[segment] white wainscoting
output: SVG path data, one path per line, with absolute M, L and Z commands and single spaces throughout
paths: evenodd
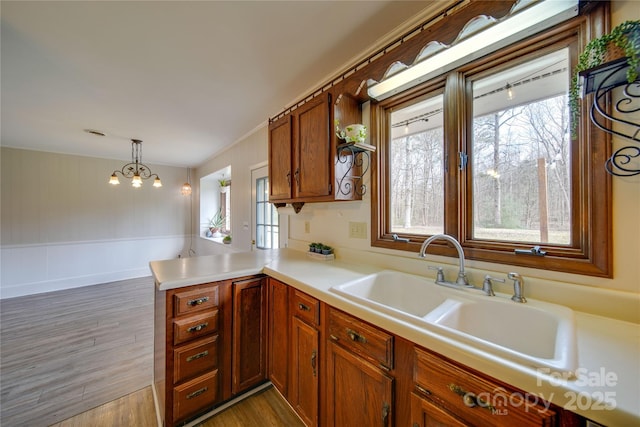
M 176 258 L 180 254 L 185 257 L 185 243 L 188 244 L 188 236 L 161 236 L 155 237 L 90 241 L 5 246 L 1 247 L 0 280 L 0 299 L 22 296 L 147 276 L 151 275 L 148 263 L 153 260 L 158 260 Z

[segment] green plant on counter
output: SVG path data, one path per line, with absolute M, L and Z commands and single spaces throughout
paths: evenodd
M 223 239 L 223 243 L 228 244 L 230 244 L 232 240 L 231 237 L 231 235 L 226 235 Z

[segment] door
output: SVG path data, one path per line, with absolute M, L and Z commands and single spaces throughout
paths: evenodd
M 237 394 L 266 380 L 266 278 L 259 277 L 246 280 L 233 282 L 233 312 L 232 394 Z
M 292 335 L 291 339 L 292 351 L 292 384 L 290 396 L 290 403 L 303 421 L 308 426 L 318 426 L 319 392 L 319 362 L 318 358 L 319 340 L 319 335 L 317 330 L 297 317 L 292 317 Z
M 251 170 L 252 194 L 252 201 L 251 230 L 252 239 L 251 250 L 262 249 L 269 249 L 283 247 L 287 247 L 288 231 L 288 216 L 279 214 L 273 203 L 269 202 L 270 181 L 268 175 L 268 166 L 263 164 L 255 166 Z
M 467 427 L 468 425 L 460 421 L 452 415 L 444 410 L 438 407 L 429 401 L 413 393 L 411 395 L 411 407 L 412 427 Z
M 380 426 L 387 427 L 393 425 L 392 401 L 393 391 L 393 379 L 378 368 L 339 346 L 332 341 L 328 341 L 327 368 L 327 408 L 328 426 Z
M 330 98 L 328 93 L 326 96 L 319 96 L 315 99 L 301 106 L 296 114 L 297 122 L 294 148 L 293 195 L 297 198 L 303 198 L 327 196 L 331 195 L 331 171 L 332 167 L 329 118 Z
M 288 397 L 287 393 L 289 364 L 289 316 L 288 285 L 269 277 L 268 282 L 268 315 L 269 319 L 268 324 L 269 333 L 268 354 L 268 374 L 271 381 L 284 397 Z
M 292 155 L 292 127 L 291 125 L 292 117 L 288 115 L 269 125 L 269 140 L 268 144 L 269 170 L 268 174 L 272 184 L 269 190 L 269 200 L 273 202 L 281 200 L 286 200 L 291 199 L 292 195 Z

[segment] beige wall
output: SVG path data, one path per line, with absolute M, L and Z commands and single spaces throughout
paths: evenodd
M 232 191 L 231 195 L 232 229 L 232 245 L 224 245 L 196 237 L 196 252 L 201 255 L 220 253 L 226 251 L 251 251 L 251 224 L 252 218 L 251 195 L 251 169 L 257 166 L 266 164 L 268 147 L 267 140 L 267 129 L 266 122 L 249 135 L 229 148 L 207 160 L 197 168 L 195 183 L 196 187 L 201 178 L 217 171 L 227 166 L 231 166 Z M 194 217 L 193 222 L 194 226 L 193 233 L 198 234 L 200 229 L 199 206 L 199 189 L 196 189 L 194 199 Z
M 118 186 L 107 185 L 108 179 L 112 172 L 122 166 L 123 161 L 24 150 L 4 147 L 0 150 L 1 164 L 0 174 L 1 182 L 0 240 L 2 249 L 1 294 L 3 298 L 27 293 L 40 292 L 149 275 L 148 262 L 154 259 L 173 258 L 183 251 L 185 236 L 189 231 L 188 214 L 189 202 L 179 191 L 186 178 L 186 169 L 151 165 L 151 169 L 161 177 L 164 186 L 156 190 L 148 181 L 138 190 L 123 182 Z

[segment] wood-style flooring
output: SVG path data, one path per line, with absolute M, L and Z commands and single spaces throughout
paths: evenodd
M 29 427 L 48 426 L 149 386 L 152 381 L 153 349 L 153 301 L 154 285 L 151 277 L 141 278 L 29 296 L 0 300 L 0 424 L 4 427 Z M 136 425 L 115 423 L 110 425 Z
M 151 387 L 153 358 L 153 301 L 154 285 L 151 277 L 147 277 L 43 294 L 0 300 L 0 426 L 5 427 L 153 427 L 157 424 Z M 297 427 L 303 424 L 279 393 L 271 387 L 228 408 L 202 423 L 197 427 Z
M 279 394 L 272 386 L 249 397 L 195 426 L 199 427 L 305 427 L 302 422 Z M 56 424 L 50 427 L 129 427 L 155 427 L 156 423 L 151 386 L 144 389 Z

